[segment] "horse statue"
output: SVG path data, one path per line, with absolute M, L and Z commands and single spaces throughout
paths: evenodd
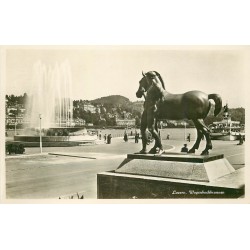
M 206 146 L 200 155 L 208 155 L 211 148 L 212 150 L 212 145 L 210 137 L 210 130 L 204 123 L 203 119 L 207 117 L 211 106 L 210 99 L 212 99 L 215 103 L 214 116 L 217 116 L 220 112 L 222 108 L 222 98 L 217 94 L 207 94 L 196 90 L 187 92 L 183 94 L 172 94 L 166 91 L 164 82 L 160 74 L 155 71 L 150 71 L 145 74 L 142 72 L 143 77 L 139 83 L 139 88 L 136 93 L 137 98 L 145 97 L 144 110 L 142 114 L 141 122 L 142 150 L 138 153 L 145 154 L 161 154 L 164 152 L 160 136 L 159 136 L 157 124 L 160 119 L 165 119 L 178 120 L 185 119 L 192 120 L 197 131 L 197 138 L 195 143 L 188 153 L 195 153 L 195 150 L 199 148 L 200 142 L 204 134 L 206 140 Z M 155 140 L 155 145 L 147 153 L 147 129 L 149 130 Z

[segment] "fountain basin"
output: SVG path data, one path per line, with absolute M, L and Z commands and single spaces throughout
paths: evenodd
M 97 139 L 97 135 L 81 135 L 77 136 L 42 136 L 42 146 L 45 147 L 60 147 L 75 146 L 89 144 L 95 144 Z M 18 135 L 14 136 L 14 142 L 17 143 L 21 143 L 26 147 L 39 147 L 40 145 L 40 136 L 39 136 Z

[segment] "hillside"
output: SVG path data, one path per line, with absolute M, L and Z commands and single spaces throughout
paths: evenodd
M 140 101 L 132 102 L 127 98 L 123 96 L 119 95 L 109 95 L 111 96 L 102 97 L 91 101 L 91 103 L 96 104 L 108 105 L 112 105 L 114 107 L 118 107 L 118 106 L 127 110 L 140 112 L 140 114 L 143 110 L 143 105 L 144 101 Z
M 91 101 L 91 103 L 96 104 L 112 104 L 116 106 L 124 106 L 131 105 L 132 103 L 129 99 L 123 96 L 119 95 L 109 95 L 111 96 L 102 97 Z
M 143 112 L 144 106 L 144 101 L 137 101 L 132 103 L 133 109 L 134 110 L 138 111 L 139 112 Z

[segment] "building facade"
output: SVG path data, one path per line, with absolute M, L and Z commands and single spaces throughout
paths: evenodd
M 116 125 L 119 127 L 135 127 L 136 121 L 135 119 L 116 119 Z

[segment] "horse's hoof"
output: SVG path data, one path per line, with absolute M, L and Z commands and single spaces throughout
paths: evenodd
M 147 153 L 152 154 L 156 154 L 157 153 L 155 148 L 154 148 L 150 149 L 151 150 Z
M 205 151 L 202 151 L 201 155 L 209 155 L 209 151 L 203 150 Z

